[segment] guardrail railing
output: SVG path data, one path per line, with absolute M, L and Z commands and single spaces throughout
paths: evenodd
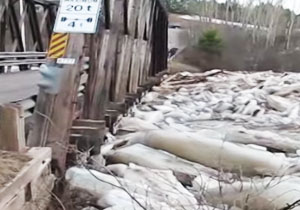
M 5 73 L 10 71 L 8 70 L 15 66 L 16 68 L 17 66 L 20 71 L 29 70 L 30 70 L 33 65 L 37 65 L 39 66 L 41 64 L 46 63 L 46 52 L 0 52 L 0 73 Z

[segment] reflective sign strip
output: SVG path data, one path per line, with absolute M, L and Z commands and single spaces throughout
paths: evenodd
M 53 33 L 51 39 L 48 55 L 49 58 L 53 58 L 54 59 L 63 57 L 65 55 L 68 42 L 69 36 L 69 34 L 63 33 Z

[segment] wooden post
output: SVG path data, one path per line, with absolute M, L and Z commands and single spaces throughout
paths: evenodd
M 132 50 L 132 39 L 127 35 L 121 37 L 121 39 L 118 43 L 118 52 L 120 49 L 120 53 L 118 53 L 117 64 L 117 66 L 115 78 L 114 90 L 112 98 L 113 103 L 114 102 L 121 102 L 121 103 L 125 102 L 125 96 L 127 89 L 127 83 L 129 75 L 130 63 L 131 54 Z
M 88 81 L 86 86 L 87 90 L 85 97 L 84 114 L 84 118 L 87 119 L 101 120 L 104 119 L 104 114 L 105 110 L 103 110 L 106 104 L 106 100 L 107 96 L 105 90 L 107 86 L 107 79 L 111 77 L 108 71 L 107 73 L 107 64 L 106 60 L 108 56 L 107 52 L 109 45 L 109 31 L 107 30 L 101 34 L 101 42 L 99 46 L 100 50 L 97 58 L 95 58 L 95 62 L 94 66 L 90 69 L 89 74 Z
M 16 105 L 10 104 L 8 105 L 1 105 L 0 108 L 0 149 L 2 150 L 15 151 L 24 151 L 25 149 L 25 130 L 24 113 L 22 107 Z
M 161 29 L 162 31 L 162 10 L 159 3 L 158 5 L 157 3 L 157 7 L 155 12 L 153 34 L 153 40 L 152 59 L 152 63 L 151 76 L 155 76 L 160 70 L 161 66 L 162 54 L 161 49 L 162 51 L 162 39 L 161 39 L 163 35 Z
M 141 12 L 142 8 L 141 8 L 143 4 L 144 0 L 135 0 L 134 3 L 134 7 L 129 10 L 131 13 L 129 19 L 129 32 L 134 39 L 133 43 L 131 61 L 130 74 L 130 78 L 128 86 L 128 92 L 131 93 L 136 93 L 137 91 L 139 75 L 139 43 L 138 39 L 140 35 L 139 29 L 141 29 L 139 21 L 140 19 Z
M 139 32 L 138 36 L 140 48 L 139 58 L 140 62 L 139 69 L 139 81 L 138 85 L 141 86 L 146 83 L 146 72 L 144 71 L 144 67 L 146 59 L 147 54 L 146 49 L 147 51 L 147 40 L 148 36 L 147 33 L 148 26 L 149 28 L 148 22 L 150 18 L 151 12 L 151 5 L 152 5 L 151 1 L 144 1 L 142 7 L 139 22 Z
M 139 40 L 137 39 L 134 40 L 131 62 L 132 62 L 130 76 L 131 76 L 130 80 L 129 89 L 129 93 L 135 93 L 137 92 L 139 77 L 139 60 L 140 62 L 139 55 L 139 51 L 140 49 Z
M 55 95 L 46 94 L 43 90 L 40 90 L 37 101 L 37 104 L 34 113 L 34 127 L 29 137 L 28 145 L 32 147 L 39 146 L 50 146 L 53 150 L 54 167 L 56 166 L 62 174 L 65 169 L 66 155 L 69 142 L 69 130 L 72 125 L 73 116 L 75 112 L 78 88 L 80 81 L 80 74 L 83 64 L 84 35 L 70 35 L 66 56 L 64 57 L 76 59 L 76 63 L 73 65 L 64 65 L 62 70 L 61 79 L 61 89 L 59 93 Z M 53 62 L 50 59 L 49 62 Z

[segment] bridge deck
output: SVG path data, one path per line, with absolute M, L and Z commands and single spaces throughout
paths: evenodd
M 0 104 L 2 104 L 19 101 L 22 100 L 29 98 L 35 95 L 37 95 L 38 91 L 38 87 L 37 84 L 40 78 L 40 73 L 36 70 L 31 70 L 31 71 L 2 74 L 0 76 Z

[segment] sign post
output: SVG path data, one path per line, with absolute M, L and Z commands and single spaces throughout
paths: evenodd
M 96 33 L 102 0 L 61 0 L 58 14 L 56 20 L 53 37 L 48 55 L 48 61 L 42 73 L 43 79 L 43 84 L 41 84 L 34 113 L 34 126 L 30 134 L 28 141 L 28 146 L 34 147 L 45 146 L 51 147 L 53 152 L 53 166 L 56 170 L 58 176 L 63 175 L 65 169 L 66 159 L 69 143 L 69 135 L 75 113 L 78 91 L 80 80 L 80 73 L 83 68 L 84 60 L 84 37 L 83 33 Z

